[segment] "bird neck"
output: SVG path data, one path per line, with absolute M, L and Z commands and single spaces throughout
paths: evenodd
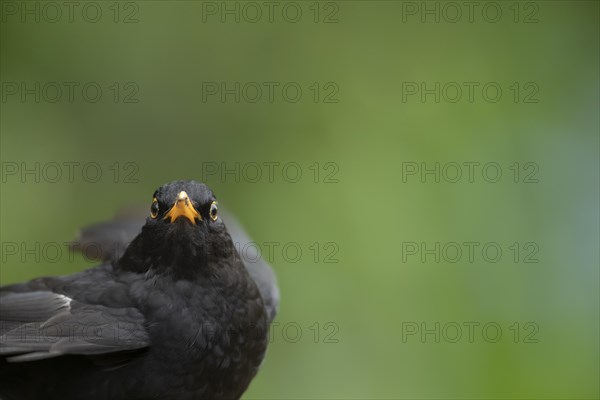
M 156 274 L 170 276 L 175 280 L 192 280 L 212 278 L 220 275 L 226 270 L 235 270 L 243 267 L 229 235 L 225 232 L 220 240 L 209 242 L 205 240 L 184 240 L 174 237 L 157 242 L 142 233 L 133 240 L 115 266 L 117 270 L 131 272 Z

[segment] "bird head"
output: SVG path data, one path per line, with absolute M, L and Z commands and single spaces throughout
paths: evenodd
M 173 226 L 178 226 L 182 223 L 203 226 L 201 225 L 209 226 L 219 220 L 217 202 L 215 197 L 211 190 L 205 184 L 195 181 L 175 181 L 164 185 L 157 189 L 154 193 L 152 202 L 150 208 L 150 214 L 147 223 L 152 224 L 176 224 Z
M 152 198 L 149 215 L 141 233 L 128 248 L 120 264 L 134 263 L 141 264 L 136 269 L 145 268 L 174 273 L 173 269 L 189 272 L 200 270 L 208 271 L 209 267 L 215 267 L 215 260 L 226 260 L 235 254 L 233 243 L 218 213 L 217 200 L 210 188 L 201 182 L 193 181 L 173 181 L 162 186 L 155 191 Z

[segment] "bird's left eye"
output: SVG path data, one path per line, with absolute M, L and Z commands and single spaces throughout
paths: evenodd
M 218 217 L 218 209 L 216 201 L 213 201 L 211 204 L 209 212 L 210 218 L 214 221 L 216 221 Z
M 153 218 L 157 218 L 159 211 L 159 206 L 158 202 L 156 198 L 154 198 L 151 207 L 151 217 Z

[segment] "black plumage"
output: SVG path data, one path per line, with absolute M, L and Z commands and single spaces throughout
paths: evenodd
M 3 287 L 0 292 L 0 399 L 194 399 L 239 398 L 257 372 L 265 354 L 268 338 L 268 325 L 276 313 L 279 295 L 274 275 L 266 262 L 249 263 L 240 257 L 218 211 L 215 197 L 206 185 L 193 181 L 176 181 L 163 186 L 155 192 L 151 213 L 141 231 L 126 248 L 122 257 L 115 257 L 113 251 L 104 253 L 106 262 L 100 266 L 68 276 L 39 278 L 26 283 Z M 78 245 L 84 248 L 94 242 L 105 250 L 121 247 L 140 228 L 137 218 L 126 218 L 87 229 Z M 239 242 L 248 241 L 247 236 L 233 223 Z

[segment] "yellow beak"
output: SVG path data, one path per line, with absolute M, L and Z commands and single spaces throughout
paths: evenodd
M 183 216 L 187 218 L 194 224 L 196 224 L 196 218 L 202 220 L 201 216 L 198 212 L 193 206 L 191 201 L 185 191 L 181 191 L 178 195 L 176 200 L 173 206 L 165 216 L 164 219 L 170 218 L 170 223 L 174 222 L 178 218 Z

